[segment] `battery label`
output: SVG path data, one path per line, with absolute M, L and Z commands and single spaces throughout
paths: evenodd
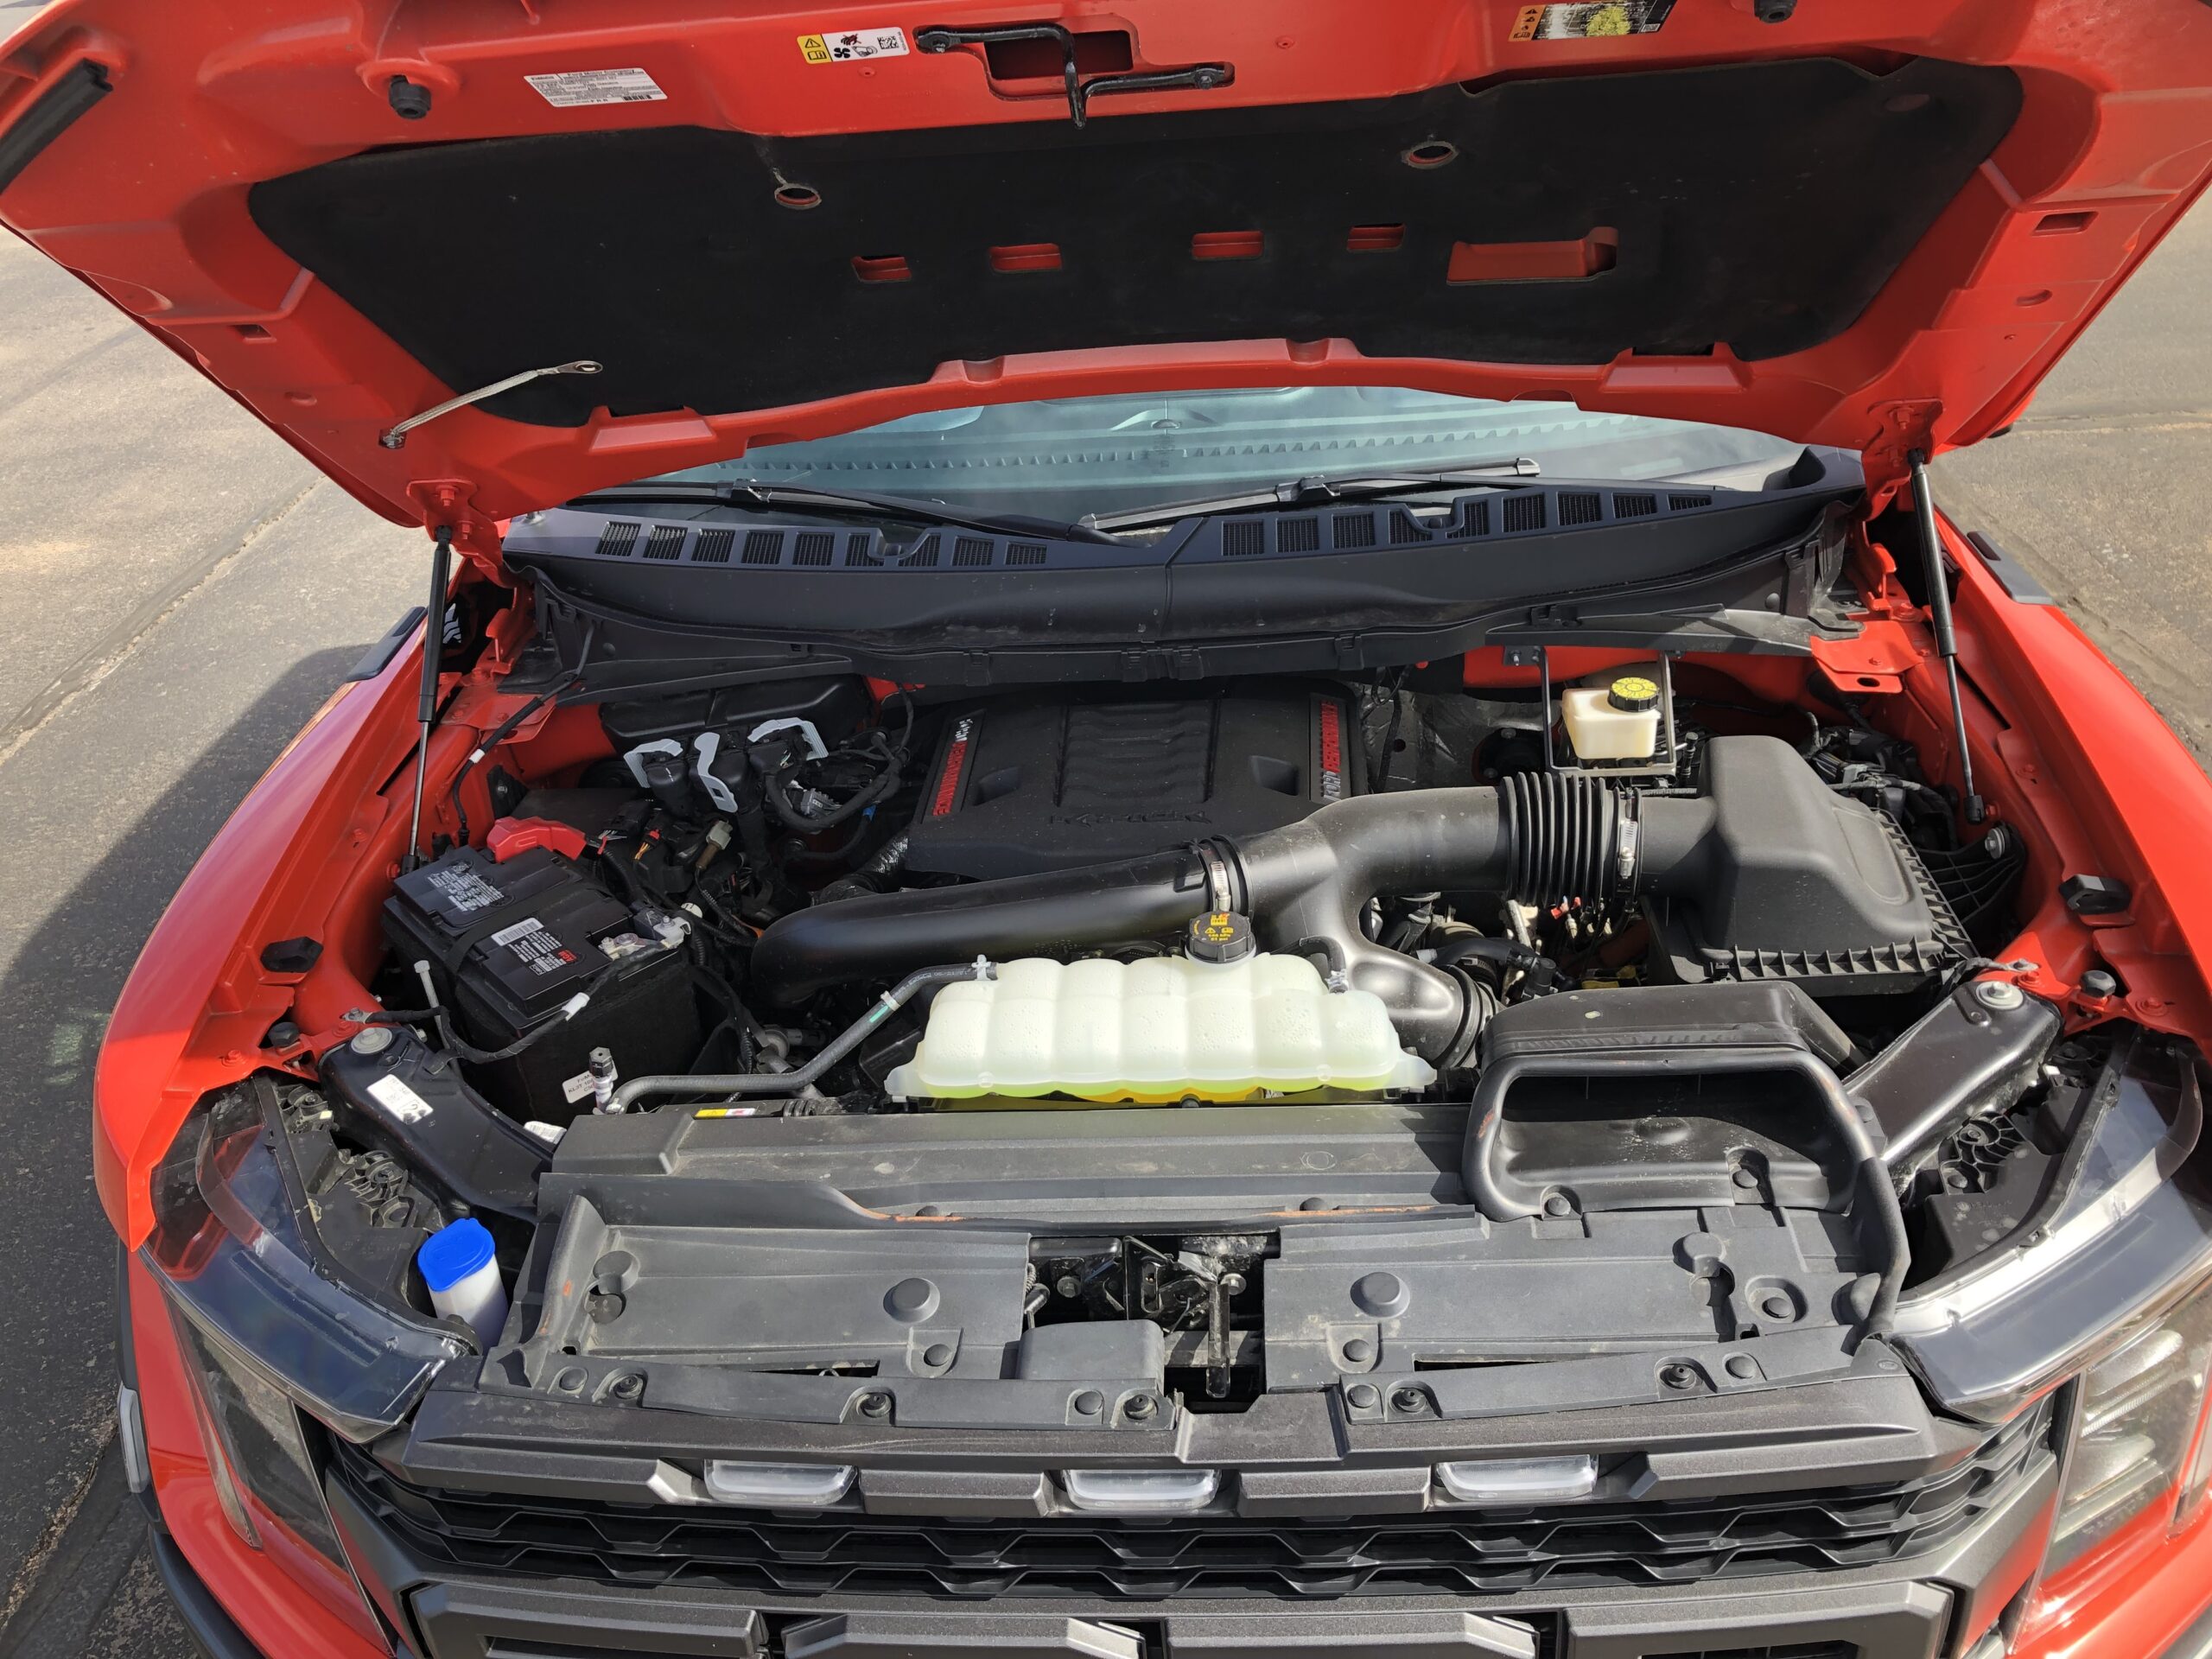
M 436 890 L 450 911 L 464 913 L 486 908 L 502 902 L 505 897 L 501 891 L 465 865 L 432 868 L 428 873 L 429 883 Z
M 507 949 L 526 969 L 539 977 L 552 975 L 576 960 L 575 953 L 563 945 L 556 935 L 543 926 L 534 916 L 504 928 L 489 936 L 492 945 Z

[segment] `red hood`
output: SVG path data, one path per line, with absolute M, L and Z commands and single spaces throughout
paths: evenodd
M 1906 450 L 1968 444 L 2014 418 L 2042 376 L 2204 185 L 2212 162 L 2212 5 L 2188 0 L 1811 0 L 1777 22 L 1788 0 L 1624 0 L 1608 5 L 1395 0 L 1389 9 L 1312 0 L 1063 0 L 1091 118 L 1075 128 L 1052 42 L 932 45 L 927 31 L 1036 22 L 1021 0 L 846 8 L 650 0 L 264 0 L 251 8 L 149 0 L 61 0 L 0 51 L 0 219 L 133 314 L 365 502 L 402 520 L 456 522 L 465 545 L 490 546 L 492 520 L 625 480 L 947 404 L 1144 389 L 1376 381 L 1716 422 L 1861 451 L 1876 481 L 1895 478 Z M 404 417 L 516 372 L 585 358 L 604 373 L 546 379 L 380 442 Z M 1096 78 L 1196 67 L 1208 85 L 1131 92 Z M 856 22 L 890 50 L 851 56 Z

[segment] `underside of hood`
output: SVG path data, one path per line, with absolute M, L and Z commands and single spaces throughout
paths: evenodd
M 2203 185 L 2212 162 L 2212 9 L 2196 0 L 1676 0 L 1600 5 L 1414 0 L 1396 6 L 918 4 L 867 22 L 809 7 L 529 0 L 274 0 L 249 15 L 133 0 L 62 0 L 0 51 L 0 218 L 194 360 L 363 500 L 400 519 L 454 524 L 465 548 L 489 548 L 495 520 L 596 487 L 937 407 L 1109 391 L 1313 383 L 1390 384 L 1734 424 L 1860 451 L 1878 488 L 1911 451 L 1968 443 L 2013 419 L 2050 365 Z M 598 372 L 545 376 L 396 436 L 409 416 L 524 372 L 582 362 Z

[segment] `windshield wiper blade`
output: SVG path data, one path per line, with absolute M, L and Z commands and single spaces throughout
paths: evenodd
M 645 482 L 597 490 L 571 499 L 569 506 L 677 505 L 718 505 L 750 510 L 786 512 L 804 516 L 870 517 L 1005 536 L 1038 537 L 1096 543 L 1121 544 L 1095 526 L 1023 516 L 963 513 L 918 499 L 793 486 L 675 482 Z
M 1161 504 L 1115 513 L 1086 515 L 1079 523 L 1095 530 L 1110 531 L 1150 526 L 1185 518 L 1233 512 L 1325 505 L 1335 501 L 1369 499 L 1464 484 L 1488 487 L 1511 487 L 1511 480 L 1539 476 L 1540 464 L 1531 457 L 1517 456 L 1434 472 L 1350 476 L 1309 475 L 1241 493 L 1186 501 Z

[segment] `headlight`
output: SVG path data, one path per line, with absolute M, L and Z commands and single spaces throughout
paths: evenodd
M 324 1252 L 310 1231 L 309 1205 L 288 1159 L 278 1154 L 283 1128 L 269 1084 L 255 1078 L 196 1106 L 153 1178 L 155 1229 L 143 1252 L 175 1306 L 233 1355 L 241 1356 L 293 1402 L 346 1439 L 363 1441 L 402 1422 L 443 1363 L 469 1351 L 464 1340 L 421 1318 L 378 1303 L 318 1268 Z
M 2074 1441 L 2046 1567 L 2052 1573 L 2071 1563 L 2151 1511 L 2162 1510 L 2177 1527 L 2193 1517 L 2203 1497 L 2207 1462 L 2202 1433 L 2209 1361 L 2212 1361 L 2212 1291 L 2201 1290 L 2170 1314 L 2144 1323 L 2082 1376 Z
M 399 1423 L 445 1361 L 467 1351 L 461 1339 L 372 1301 L 320 1273 L 307 1203 L 277 1139 L 283 1132 L 271 1090 L 256 1080 L 200 1103 L 154 1176 L 155 1230 L 141 1254 L 164 1291 L 218 1500 L 232 1530 L 379 1648 L 390 1645 L 348 1563 L 325 1507 L 313 1444 L 323 1430 L 359 1440 Z

